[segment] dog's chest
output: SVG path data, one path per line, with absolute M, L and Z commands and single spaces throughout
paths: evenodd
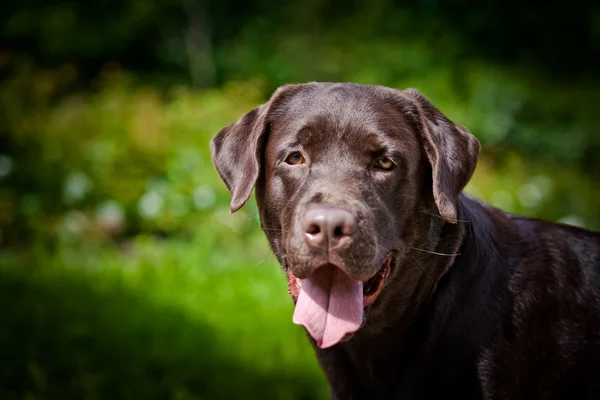
M 340 392 L 353 393 L 355 398 L 385 399 L 437 399 L 450 395 L 463 399 L 478 399 L 482 398 L 474 362 L 463 356 L 458 356 L 452 352 L 441 352 L 432 357 L 425 357 L 414 348 L 406 347 L 404 351 L 388 348 L 367 349 L 363 347 L 349 350 L 348 355 L 351 365 L 350 374 L 345 381 L 345 387 L 340 388 Z

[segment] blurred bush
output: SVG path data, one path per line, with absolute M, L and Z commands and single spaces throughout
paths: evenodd
M 0 217 L 8 241 L 39 234 L 43 237 L 64 237 L 85 235 L 90 238 L 144 232 L 194 234 L 198 226 L 208 222 L 215 211 L 227 201 L 226 194 L 213 171 L 207 144 L 213 134 L 256 103 L 260 95 L 256 84 L 229 84 L 221 90 L 207 90 L 197 95 L 182 87 L 173 89 L 170 94 L 161 94 L 148 85 L 133 87 L 123 73 L 109 73 L 99 92 L 88 95 L 70 95 L 52 102 L 52 96 L 61 84 L 53 79 L 64 71 L 60 70 L 33 76 L 19 76 L 3 83 L 0 101 L 5 105 L 9 145 L 3 159 L 10 165 L 3 178 L 4 187 L 0 199 L 2 206 Z
M 363 63 L 375 65 L 381 58 L 394 58 L 396 45 L 419 42 L 444 66 L 450 58 L 467 60 L 482 59 L 505 66 L 516 63 L 564 77 L 596 76 L 599 68 L 600 33 L 598 29 L 600 13 L 594 3 L 584 0 L 572 0 L 568 5 L 558 0 L 545 0 L 543 8 L 534 3 L 515 0 L 487 0 L 474 3 L 461 0 L 408 0 L 397 2 L 387 0 L 347 1 L 342 0 L 289 2 L 266 0 L 252 2 L 237 0 L 158 0 L 148 3 L 133 0 L 77 1 L 7 0 L 0 3 L 0 35 L 3 49 L 12 56 L 23 55 L 40 65 L 55 65 L 65 62 L 75 62 L 86 78 L 94 76 L 108 60 L 122 63 L 126 69 L 166 82 L 174 76 L 185 77 L 196 86 L 210 87 L 248 76 L 265 75 L 276 85 L 291 79 L 289 72 L 301 70 L 313 72 L 309 78 L 322 80 L 334 70 L 348 68 L 339 62 L 355 53 L 353 45 L 363 46 L 373 42 L 378 52 L 376 58 L 362 58 Z M 274 68 L 278 62 L 288 67 L 282 70 Z M 382 38 L 389 42 L 383 47 L 378 45 Z M 382 74 L 383 83 L 389 83 Z M 288 63 L 290 57 L 296 62 Z

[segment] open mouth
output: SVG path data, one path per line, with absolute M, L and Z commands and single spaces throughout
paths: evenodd
M 351 279 L 340 267 L 330 264 L 316 268 L 308 278 L 301 280 L 296 277 L 287 265 L 288 280 L 288 291 L 296 303 L 292 321 L 296 324 L 304 326 L 320 348 L 327 348 L 346 340 L 364 324 L 365 308 L 373 303 L 380 293 L 386 279 L 390 273 L 392 256 L 388 255 L 380 269 L 368 279 L 363 281 Z
M 388 254 L 381 268 L 370 278 L 362 282 L 363 300 L 363 307 L 367 307 L 373 303 L 381 292 L 384 283 L 390 273 L 391 267 L 392 256 Z M 292 269 L 286 264 L 286 268 L 288 276 L 288 292 L 296 303 L 302 287 L 302 281 L 294 275 Z

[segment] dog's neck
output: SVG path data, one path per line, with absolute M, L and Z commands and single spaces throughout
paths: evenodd
M 459 222 L 455 224 L 446 223 L 438 217 L 432 216 L 428 219 L 430 227 L 428 240 L 422 241 L 420 245 L 412 244 L 397 269 L 392 281 L 388 282 L 388 292 L 372 310 L 368 310 L 366 325 L 349 340 L 331 349 L 323 350 L 316 348 L 317 355 L 332 387 L 347 388 L 355 393 L 368 388 L 384 389 L 401 376 L 412 376 L 413 360 L 427 360 L 426 354 L 434 350 L 447 322 L 451 319 L 453 301 L 462 294 L 456 290 L 463 285 L 448 285 L 449 280 L 484 279 L 488 271 L 482 271 L 484 264 L 498 254 L 486 253 L 484 249 L 493 247 L 475 248 L 474 242 L 495 242 L 495 237 L 504 232 L 495 232 L 496 226 L 503 227 L 512 233 L 516 232 L 508 216 L 466 196 L 461 196 L 459 203 Z M 370 345 L 389 341 L 391 346 Z M 353 377 L 357 381 L 351 384 L 347 377 Z M 473 265 L 473 270 L 466 270 L 465 265 Z M 336 371 L 337 376 L 331 376 L 332 371 Z M 369 370 L 377 365 L 377 370 Z
M 377 300 L 375 304 L 366 310 L 367 326 L 363 334 L 368 338 L 373 335 L 392 329 L 396 333 L 409 330 L 420 309 L 433 295 L 439 281 L 450 269 L 460 255 L 460 250 L 467 232 L 467 222 L 464 218 L 462 198 L 458 208 L 459 222 L 455 224 L 446 222 L 440 215 L 422 206 L 413 214 L 417 216 L 407 224 L 402 240 L 404 250 L 396 255 L 391 275 L 385 283 L 381 296 Z

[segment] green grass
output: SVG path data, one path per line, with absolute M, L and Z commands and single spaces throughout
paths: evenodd
M 66 245 L 53 256 L 44 256 L 27 264 L 4 259 L 0 271 L 0 320 L 2 324 L 0 331 L 0 398 L 67 399 L 211 399 L 217 398 L 298 399 L 325 398 L 325 383 L 303 331 L 291 323 L 292 307 L 281 271 L 272 259 L 264 262 L 251 254 L 241 255 L 242 247 L 205 252 L 205 241 L 187 242 L 179 240 L 159 241 L 141 237 L 126 250 L 128 255 L 120 254 L 113 248 L 76 248 Z M 249 240 L 268 255 L 266 246 L 261 238 L 250 235 Z

